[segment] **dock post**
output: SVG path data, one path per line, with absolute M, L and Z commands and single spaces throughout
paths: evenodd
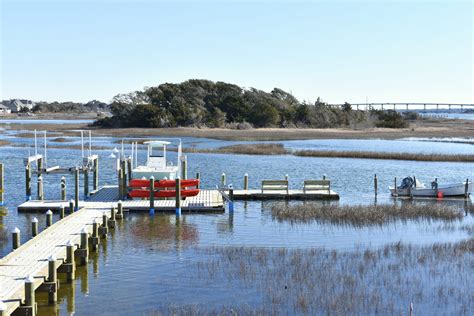
M 81 235 L 80 242 L 80 255 L 81 265 L 86 265 L 88 261 L 88 239 L 89 235 L 87 229 L 84 227 L 81 231 L 80 237 Z
M 175 199 L 175 206 L 176 216 L 179 217 L 181 216 L 181 181 L 179 177 L 176 179 L 176 183 L 175 192 L 176 192 Z
M 108 222 L 107 214 L 104 210 L 102 217 L 102 226 L 100 227 L 101 233 L 102 238 L 106 238 L 107 236 L 108 230 L 108 226 L 107 222 Z
M 117 204 L 117 211 L 116 218 L 119 219 L 123 219 L 123 207 L 122 202 L 120 199 Z
M 38 232 L 38 219 L 35 217 L 34 217 L 31 222 L 32 236 L 33 237 L 37 236 Z
M 65 208 L 66 207 L 62 206 L 60 208 L 60 219 L 63 219 L 65 216 Z
M 4 167 L 3 163 L 0 163 L 0 206 L 3 206 L 4 204 Z
M 115 209 L 112 205 L 111 210 L 111 215 L 109 220 L 108 221 L 108 227 L 112 229 L 115 228 L 116 218 Z
M 121 163 L 119 163 L 118 176 L 118 186 L 119 198 L 121 199 L 123 196 L 123 181 L 122 176 Z
M 64 201 L 66 200 L 66 180 L 64 176 L 61 179 L 60 187 L 61 189 L 61 200 Z
M 98 188 L 98 184 L 99 180 L 98 174 L 99 170 L 98 157 L 96 157 L 93 162 L 94 169 L 93 174 L 93 189 L 95 192 Z
M 244 190 L 248 190 L 248 173 L 245 173 L 244 176 Z
M 127 161 L 127 165 L 128 177 L 128 181 L 129 183 L 132 179 L 132 158 L 128 158 Z
M 57 291 L 58 285 L 56 261 L 56 257 L 54 255 L 50 255 L 48 259 L 48 275 L 47 282 L 54 285 L 53 289 L 49 291 L 48 296 L 48 300 L 50 304 L 55 304 L 57 301 Z
M 187 179 L 187 156 L 183 156 L 181 160 L 181 165 L 182 163 L 181 169 L 182 173 L 181 178 L 184 179 L 182 180 Z
M 97 220 L 98 219 L 94 219 L 92 227 L 92 236 L 89 238 L 91 239 L 90 241 L 92 245 L 92 250 L 95 251 L 98 249 L 98 246 L 100 242 L 99 235 L 99 224 Z
M 26 312 L 25 310 L 26 315 L 32 315 L 32 316 L 36 315 L 36 311 L 35 292 L 34 279 L 32 275 L 29 275 L 25 280 L 25 301 L 24 308 L 28 309 L 32 312 L 30 313 Z
M 323 174 L 323 178 L 321 179 L 326 180 L 327 176 L 326 174 Z
M 378 189 L 378 181 L 376 173 L 374 176 L 374 192 L 376 197 L 377 197 Z
M 31 199 L 32 192 L 31 187 L 31 166 L 28 162 L 25 168 L 25 183 L 26 201 L 32 200 Z
M 46 227 L 50 227 L 52 224 L 52 211 L 50 210 L 49 209 L 46 213 Z
M 37 179 L 37 198 L 38 200 L 42 200 L 44 199 L 43 184 L 43 179 L 42 175 L 39 175 Z
M 122 160 L 121 165 L 122 177 L 122 192 L 120 197 L 121 199 L 125 198 L 127 191 L 128 181 L 127 183 L 126 162 L 125 160 Z
M 75 264 L 74 251 L 75 245 L 71 242 L 73 241 L 69 241 L 66 245 L 66 262 L 68 263 L 70 267 L 66 273 L 67 273 L 67 281 L 71 281 L 74 280 L 75 276 Z
M 20 231 L 16 226 L 12 231 L 12 246 L 13 250 L 14 250 L 20 247 Z
M 150 194 L 149 200 L 150 204 L 150 210 L 149 208 L 150 215 L 154 215 L 154 210 L 155 212 L 154 205 L 154 197 L 155 185 L 155 181 L 154 176 L 151 176 L 150 179 L 150 188 L 149 186 Z
M 75 171 L 75 200 L 74 211 L 77 211 L 79 207 L 79 171 L 78 167 L 76 167 L 74 173 Z
M 229 185 L 229 212 L 232 213 L 234 212 L 234 190 L 232 185 Z
M 434 182 L 435 188 L 435 193 L 437 199 L 438 197 L 438 180 L 436 177 Z
M 395 176 L 394 181 L 394 196 L 396 197 L 398 196 L 397 187 L 397 179 Z
M 226 184 L 226 174 L 224 173 L 222 173 L 221 178 L 221 185 L 223 188 Z
M 469 180 L 467 177 L 465 185 L 465 199 L 468 199 L 469 197 Z
M 73 214 L 72 213 L 74 212 L 74 201 L 72 198 L 69 202 L 69 213 Z
M 200 181 L 200 172 L 197 172 L 196 175 L 196 179 L 199 180 L 199 183 Z M 197 189 L 201 188 L 200 187 L 200 183 L 197 184 L 199 185 L 196 186 Z
M 89 172 L 87 168 L 85 169 L 84 170 L 84 189 L 84 198 L 88 197 L 89 195 Z

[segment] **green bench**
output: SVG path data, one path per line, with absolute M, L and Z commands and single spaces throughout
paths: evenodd
M 286 191 L 286 194 L 289 194 L 289 189 L 288 180 L 262 180 L 261 191 L 262 195 L 265 191 Z
M 303 191 L 303 193 L 306 193 L 308 191 L 316 191 L 327 190 L 329 193 L 330 191 L 330 180 L 304 180 Z

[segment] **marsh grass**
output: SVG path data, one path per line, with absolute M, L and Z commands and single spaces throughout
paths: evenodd
M 4 140 L 0 140 L 0 146 L 5 146 L 10 144 L 10 142 Z
M 372 225 L 380 225 L 400 220 L 435 219 L 450 221 L 462 218 L 464 215 L 462 211 L 456 208 L 440 204 L 408 204 L 396 205 L 390 204 L 368 205 L 347 205 L 325 204 L 309 203 L 289 205 L 285 203 L 273 203 L 270 208 L 272 217 L 280 222 L 301 223 L 319 222 L 324 223 L 359 226 Z
M 424 161 L 445 162 L 474 162 L 474 155 L 463 155 L 441 154 L 429 154 L 411 153 L 389 152 L 352 151 L 333 151 L 300 150 L 292 153 L 297 156 L 308 157 L 344 158 L 374 159 L 401 160 Z
M 355 314 L 407 314 L 410 302 L 414 303 L 415 313 L 467 315 L 474 308 L 473 291 L 473 283 L 474 238 L 457 243 L 436 244 L 428 246 L 414 246 L 401 243 L 392 244 L 378 249 L 359 249 L 352 251 L 325 250 L 321 248 L 307 249 L 225 247 L 212 247 L 198 250 L 206 255 L 207 259 L 197 262 L 197 277 L 206 282 L 216 282 L 239 294 L 247 291 L 260 296 L 257 304 L 243 314 L 258 314 L 263 306 L 268 314 L 334 314 L 338 315 Z M 203 311 L 209 310 L 208 306 L 184 306 L 171 309 L 177 314 L 201 315 Z M 239 310 L 241 303 L 237 300 L 234 306 L 227 306 L 222 308 L 210 307 L 214 315 L 226 314 L 230 309 Z
M 222 147 L 214 149 L 187 148 L 184 149 L 184 152 L 207 153 L 236 154 L 259 155 L 284 155 L 289 153 L 284 147 L 284 145 L 279 143 L 260 143 L 256 144 L 239 144 L 227 146 Z

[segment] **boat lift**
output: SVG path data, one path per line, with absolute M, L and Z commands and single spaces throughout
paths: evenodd
M 84 150 L 84 131 L 80 130 L 81 136 L 81 148 L 82 160 L 80 164 L 70 167 L 62 167 L 58 165 L 50 167 L 47 164 L 47 132 L 43 131 L 44 146 L 42 154 L 38 153 L 38 145 L 37 132 L 35 129 L 34 134 L 34 144 L 35 154 L 24 159 L 25 171 L 25 186 L 26 200 L 32 200 L 32 193 L 31 184 L 33 175 L 37 175 L 37 200 L 44 200 L 44 192 L 43 190 L 44 176 L 51 174 L 74 174 L 75 186 L 75 204 L 77 209 L 79 198 L 79 176 L 82 172 L 84 179 L 84 196 L 87 197 L 91 193 L 89 190 L 89 173 L 92 173 L 93 192 L 98 190 L 98 175 L 99 167 L 97 154 L 92 154 L 92 142 L 91 131 L 89 131 L 88 140 L 88 152 Z M 61 199 L 66 200 L 66 180 L 62 176 L 61 183 Z

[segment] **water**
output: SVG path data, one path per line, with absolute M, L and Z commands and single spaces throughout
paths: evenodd
M 92 119 L 63 119 L 65 120 L 57 119 L 1 119 L 0 117 L 0 124 L 7 124 L 11 125 L 16 124 L 23 124 L 21 125 L 28 124 L 62 124 L 60 125 L 67 124 L 89 124 L 94 122 L 94 120 Z
M 462 219 L 447 224 L 441 220 L 399 221 L 386 225 L 359 228 L 316 223 L 294 225 L 278 222 L 270 216 L 270 202 L 236 202 L 234 214 L 185 214 L 178 222 L 174 215 L 157 215 L 152 218 L 145 214 L 127 214 L 107 242 L 101 244 L 99 254 L 91 259 L 88 269 L 78 268 L 78 279 L 72 284 L 62 284 L 57 309 L 49 308 L 40 300 L 42 314 L 111 314 L 148 313 L 154 309 L 165 310 L 169 305 L 196 304 L 211 308 L 235 303 L 234 294 L 238 291 L 251 306 L 260 306 L 263 300 L 255 289 L 241 288 L 238 282 L 230 289 L 224 281 L 209 282 L 197 277 L 196 264 L 209 260 L 209 255 L 197 250 L 212 247 L 252 247 L 302 249 L 319 248 L 348 252 L 367 247 L 375 249 L 400 241 L 414 245 L 428 245 L 439 242 L 456 242 L 470 237 L 469 233 L 460 227 L 474 224 L 473 216 L 468 211 Z M 205 154 L 188 154 L 189 176 L 200 171 L 204 188 L 213 188 L 220 180 L 221 173 L 225 172 L 229 183 L 238 188 L 243 187 L 243 174 L 248 172 L 250 188 L 259 188 L 262 178 L 279 179 L 288 174 L 291 187 L 300 188 L 304 179 L 321 178 L 324 174 L 331 179 L 332 188 L 341 195 L 340 204 L 374 204 L 373 177 L 376 173 L 379 180 L 379 192 L 377 203 L 399 203 L 390 198 L 386 188 L 392 184 L 394 175 L 400 178 L 412 175 L 427 183 L 436 177 L 442 182 L 457 182 L 474 177 L 473 164 L 457 163 L 298 157 L 290 155 L 278 156 L 264 156 Z M 32 138 L 18 138 L 13 134 L 2 134 L 2 139 L 7 139 L 15 145 L 27 145 L 24 149 L 11 146 L 0 148 L 0 160 L 6 165 L 5 186 L 7 215 L 0 218 L 0 257 L 11 251 L 10 231 L 18 226 L 22 232 L 22 243 L 28 239 L 31 219 L 36 215 L 40 223 L 40 231 L 44 228 L 45 214 L 19 214 L 15 207 L 24 200 L 24 172 L 22 158 L 32 151 Z M 427 153 L 473 153 L 472 144 L 431 142 L 424 140 L 309 140 L 283 142 L 287 148 L 298 149 L 397 151 Z M 48 165 L 75 166 L 81 162 L 81 151 L 76 149 L 49 149 L 48 154 Z M 110 149 L 92 151 L 99 154 L 100 170 L 100 185 L 115 184 L 115 160 L 109 159 Z M 184 146 L 207 148 L 229 145 L 237 142 L 183 138 Z M 49 175 L 45 181 L 45 198 L 59 198 L 59 175 Z M 120 148 L 116 138 L 102 137 L 94 140 L 94 145 Z M 448 201 L 463 210 L 466 206 L 464 200 Z M 79 145 L 77 137 L 59 145 Z M 69 175 L 67 181 L 70 199 L 72 179 Z M 144 149 L 140 153 L 140 162 L 144 161 L 145 153 Z M 170 159 L 176 159 L 176 153 L 170 152 Z M 37 187 L 33 184 L 33 196 Z

